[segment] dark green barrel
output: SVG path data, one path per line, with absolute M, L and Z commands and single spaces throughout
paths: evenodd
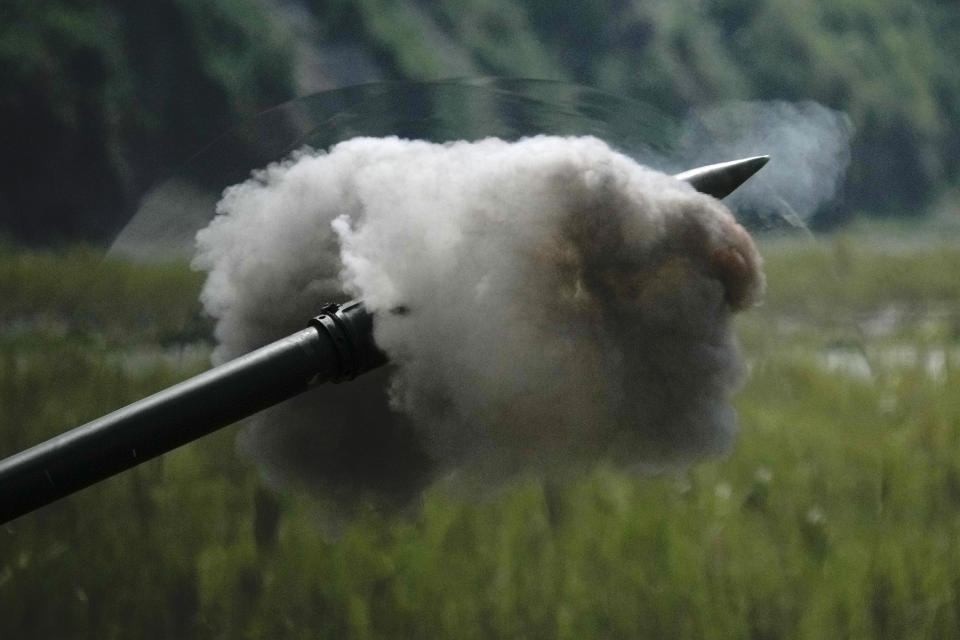
M 358 300 L 344 305 L 327 305 L 309 327 L 245 355 L 0 461 L 0 522 L 5 522 L 187 443 L 298 394 L 319 383 L 344 381 L 386 362 L 385 356 L 375 346 L 372 339 L 372 317 Z

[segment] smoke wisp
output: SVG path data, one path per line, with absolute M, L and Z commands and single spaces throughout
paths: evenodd
M 754 102 L 730 102 L 698 113 L 696 119 L 688 121 L 684 138 L 680 143 L 685 164 L 681 169 L 755 155 L 771 154 L 771 160 L 761 173 L 746 183 L 727 199 L 727 204 L 738 211 L 748 213 L 765 226 L 784 221 L 790 226 L 803 226 L 817 210 L 835 197 L 843 181 L 850 159 L 851 122 L 846 115 L 813 102 L 758 101 Z
M 727 449 L 736 429 L 729 401 L 742 369 L 729 318 L 757 301 L 763 290 L 760 258 L 750 238 L 721 203 L 618 153 L 596 138 L 535 137 L 509 143 L 498 139 L 440 144 L 389 138 L 359 138 L 338 144 L 328 152 L 303 151 L 255 173 L 251 179 L 226 191 L 211 225 L 199 233 L 195 266 L 208 273 L 201 301 L 216 321 L 217 360 L 224 361 L 303 327 L 325 301 L 362 297 L 376 317 L 375 338 L 393 364 L 346 384 L 321 387 L 253 418 L 239 441 L 242 451 L 261 462 L 274 482 L 298 485 L 346 506 L 365 494 L 399 504 L 432 480 L 457 468 L 486 484 L 529 469 L 555 474 L 600 457 L 626 465 L 686 461 Z

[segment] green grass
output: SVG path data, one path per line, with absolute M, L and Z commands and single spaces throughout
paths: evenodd
M 202 274 L 192 271 L 183 263 L 139 264 L 104 258 L 100 251 L 87 247 L 79 247 L 61 251 L 20 249 L 0 242 L 0 321 L 4 329 L 0 338 L 6 340 L 12 335 L 37 333 L 30 329 L 40 329 L 43 334 L 62 334 L 69 332 L 71 336 L 110 341 L 114 345 L 153 342 L 163 343 L 209 335 L 207 324 L 200 316 L 197 298 L 202 281 Z
M 602 465 L 565 487 L 529 478 L 481 500 L 438 487 L 425 496 L 420 511 L 395 520 L 366 511 L 334 537 L 327 534 L 323 517 L 302 497 L 275 494 L 261 486 L 256 470 L 235 457 L 234 426 L 0 528 L 0 637 L 191 638 L 608 638 L 953 637 L 960 626 L 960 395 L 956 391 L 960 355 L 960 249 L 945 244 L 866 242 L 857 234 L 821 240 L 764 243 L 770 289 L 766 304 L 737 320 L 752 373 L 736 401 L 742 420 L 739 441 L 730 456 L 681 471 L 641 477 Z M 198 278 L 181 265 L 147 267 L 101 262 L 92 252 L 34 253 L 7 247 L 0 254 L 0 292 L 5 293 L 0 340 L 0 456 L 175 382 L 203 367 L 196 357 L 146 359 L 133 367 L 122 355 L 133 346 L 191 336 Z M 830 371 L 823 362 L 830 349 L 867 362 L 866 372 Z M 914 358 L 892 359 L 885 355 L 906 347 Z M 944 365 L 931 375 L 927 362 L 942 355 Z M 893 322 L 874 322 L 897 308 Z

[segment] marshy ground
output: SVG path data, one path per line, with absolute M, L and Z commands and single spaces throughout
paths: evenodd
M 533 638 L 644 637 L 705 638 L 950 637 L 960 626 L 960 249 L 955 238 L 894 234 L 874 229 L 817 238 L 762 239 L 769 289 L 764 305 L 736 319 L 750 374 L 736 401 L 742 429 L 732 454 L 682 471 L 632 475 L 603 465 L 562 488 L 530 478 L 482 502 L 436 489 L 424 497 L 420 512 L 394 521 L 366 511 L 332 537 L 308 501 L 262 488 L 257 470 L 234 454 L 236 425 L 0 528 L 0 637 L 336 637 Z M 88 420 L 206 368 L 210 324 L 198 314 L 199 276 L 182 264 L 145 266 L 101 261 L 98 252 L 80 249 L 45 253 L 4 246 L 0 256 L 0 457 Z

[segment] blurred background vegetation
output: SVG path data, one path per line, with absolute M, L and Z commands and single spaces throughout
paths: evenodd
M 0 179 L 0 233 L 34 243 L 108 239 L 134 211 L 140 195 L 215 136 L 276 103 L 323 89 L 370 81 L 497 75 L 568 80 L 647 102 L 671 113 L 728 100 L 814 100 L 849 114 L 855 129 L 851 168 L 842 203 L 816 219 L 819 225 L 835 224 L 858 212 L 890 216 L 920 216 L 957 186 L 960 165 L 960 48 L 955 46 L 960 14 L 951 0 L 894 0 L 882 4 L 861 0 L 643 0 L 601 0 L 587 4 L 532 0 L 481 0 L 434 3 L 387 0 L 94 0 L 7 0 L 0 11 L 0 138 L 4 149 Z
M 355 519 L 334 529 L 304 496 L 275 492 L 233 450 L 235 425 L 0 527 L 0 637 L 9 638 L 826 638 L 949 638 L 960 628 L 960 331 L 960 252 L 954 239 L 920 237 L 890 245 L 890 232 L 870 226 L 811 242 L 800 237 L 761 239 L 771 289 L 765 305 L 737 319 L 752 375 L 736 399 L 742 427 L 734 453 L 723 459 L 660 474 L 633 474 L 604 465 L 563 485 L 529 477 L 483 499 L 435 486 L 412 512 L 391 518 L 361 507 Z M 103 259 L 93 250 L 36 250 L 6 245 L 0 252 L 0 447 L 11 453 L 206 369 L 210 345 L 182 333 L 195 320 L 200 279 L 182 263 L 146 265 Z
M 479 501 L 435 487 L 417 511 L 395 520 L 367 511 L 331 536 L 322 515 L 301 496 L 275 493 L 233 450 L 236 425 L 0 528 L 0 638 L 251 637 L 621 638 L 956 637 L 960 622 L 960 291 L 960 49 L 956 45 L 960 14 L 954 0 L 715 0 L 600 0 L 588 4 L 535 0 L 454 0 L 438 3 L 385 0 L 4 0 L 0 16 L 0 457 L 199 372 L 208 366 L 210 326 L 196 300 L 202 277 L 180 262 L 146 264 L 103 258 L 102 246 L 123 226 L 144 193 L 212 139 L 276 103 L 314 92 L 358 83 L 490 74 L 568 80 L 634 98 L 670 113 L 729 100 L 815 100 L 848 114 L 854 127 L 851 169 L 839 201 L 813 219 L 823 236 L 761 238 L 770 287 L 765 305 L 737 320 L 752 376 L 736 401 L 743 428 L 732 456 L 682 471 L 639 477 L 603 466 L 564 487 L 532 478 Z M 243 155 L 258 141 L 236 134 L 223 152 Z

